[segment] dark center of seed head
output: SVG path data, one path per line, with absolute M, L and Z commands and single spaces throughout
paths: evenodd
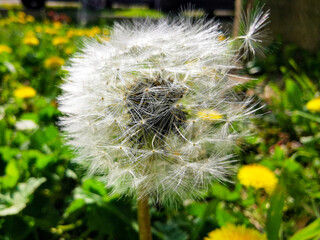
M 126 97 L 128 109 L 128 111 L 131 117 L 131 127 L 136 126 L 135 131 L 140 130 L 138 134 L 132 140 L 137 143 L 143 145 L 148 141 L 155 136 L 160 139 L 164 136 L 173 133 L 178 134 L 179 128 L 184 127 L 186 118 L 186 114 L 183 110 L 182 105 L 177 103 L 184 95 L 185 91 L 182 87 L 175 84 L 170 80 L 164 80 L 160 78 L 155 79 L 144 79 L 130 89 Z

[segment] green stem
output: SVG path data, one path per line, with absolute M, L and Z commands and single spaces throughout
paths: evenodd
M 151 227 L 151 223 L 149 211 L 148 198 L 147 196 L 138 197 L 137 204 L 138 210 L 138 214 L 139 234 L 139 239 L 142 240 L 152 240 Z
M 210 214 L 212 214 L 215 210 L 218 203 L 218 201 L 216 200 L 212 200 L 212 201 L 208 203 L 205 210 L 202 215 L 200 219 L 197 223 L 194 224 L 194 226 L 193 230 L 191 234 L 191 239 L 193 240 L 198 239 L 201 232 L 203 228 L 206 221 Z

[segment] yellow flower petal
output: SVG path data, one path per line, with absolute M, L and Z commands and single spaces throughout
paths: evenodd
M 74 48 L 72 47 L 67 47 L 64 51 L 67 55 L 72 54 L 74 52 Z
M 227 38 L 223 35 L 219 35 L 218 38 L 219 41 L 223 41 Z
M 39 40 L 34 36 L 27 36 L 23 39 L 23 43 L 27 45 L 34 46 L 38 45 L 39 44 Z
M 306 106 L 307 108 L 310 112 L 320 112 L 320 97 L 316 97 L 318 98 L 313 99 L 308 102 Z
M 56 37 L 52 40 L 52 44 L 55 46 L 59 45 L 63 45 L 67 43 L 68 41 L 68 39 L 64 37 Z
M 51 28 L 47 27 L 45 27 L 44 31 L 45 33 L 50 35 L 54 35 L 58 33 L 58 30 L 56 29 Z
M 1 45 L 0 43 L 0 54 L 4 52 L 8 53 L 12 53 L 12 50 L 9 46 L 5 45 Z
M 46 59 L 44 64 L 45 68 L 50 69 L 57 69 L 61 67 L 65 63 L 64 59 L 61 58 L 57 56 L 54 56 Z
M 278 180 L 274 173 L 269 169 L 268 168 L 261 165 L 255 164 L 251 164 L 249 165 L 245 165 L 240 168 L 237 176 L 241 184 L 247 187 L 251 186 L 252 187 L 256 189 L 264 188 L 270 195 L 273 192 L 278 182 Z
M 204 240 L 267 240 L 266 234 L 262 234 L 257 231 L 258 230 L 246 228 L 245 226 L 237 226 L 229 224 L 230 225 L 224 226 L 220 229 L 215 230 L 209 233 L 208 235 L 209 236 L 204 238 Z
M 18 14 L 18 18 L 24 18 L 26 15 L 26 13 L 21 11 L 19 11 Z
M 35 18 L 33 16 L 29 15 L 26 16 L 26 21 L 29 22 L 34 22 L 35 20 Z
M 223 115 L 221 115 L 218 111 L 214 110 L 210 110 L 206 109 L 208 110 L 203 110 L 198 112 L 197 115 L 200 118 L 204 120 L 212 121 L 216 121 L 217 120 L 222 119 Z
M 57 21 L 53 23 L 53 28 L 56 29 L 60 29 L 62 27 L 62 23 L 58 21 Z
M 29 86 L 24 86 L 19 88 L 14 91 L 14 96 L 17 98 L 31 98 L 35 96 L 36 96 L 36 90 Z
M 43 29 L 42 28 L 41 26 L 37 26 L 36 25 L 35 30 L 37 33 L 41 33 Z

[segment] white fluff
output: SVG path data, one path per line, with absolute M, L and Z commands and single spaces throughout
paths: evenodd
M 33 130 L 38 128 L 39 126 L 32 120 L 20 120 L 15 123 L 15 127 L 16 129 L 21 131 L 28 130 Z
M 217 23 L 200 21 L 195 23 L 185 19 L 177 21 L 164 20 L 154 23 L 148 21 L 114 25 L 109 41 L 92 41 L 87 43 L 81 52 L 73 57 L 70 65 L 65 68 L 69 73 L 62 86 L 63 92 L 59 99 L 59 108 L 64 115 L 61 119 L 61 125 L 71 146 L 75 148 L 78 156 L 76 161 L 86 164 L 90 174 L 98 175 L 105 184 L 117 193 L 128 195 L 135 195 L 138 189 L 140 195 L 147 195 L 157 202 L 169 204 L 188 198 L 198 198 L 210 185 L 215 180 L 225 180 L 230 171 L 231 163 L 234 159 L 232 152 L 238 138 L 242 132 L 241 127 L 254 110 L 250 99 L 242 99 L 231 90 L 237 83 L 229 77 L 229 71 L 234 68 L 238 51 L 232 48 L 233 40 L 227 39 L 221 40 L 222 34 Z M 198 115 L 205 110 L 219 113 L 221 118 L 209 121 Z

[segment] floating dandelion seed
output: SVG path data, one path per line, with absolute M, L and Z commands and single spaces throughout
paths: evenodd
M 247 15 L 242 13 L 242 19 L 240 22 L 240 35 L 238 38 L 238 44 L 240 43 L 239 49 L 241 53 L 244 58 L 250 58 L 256 56 L 264 56 L 265 49 L 262 44 L 265 43 L 268 35 L 268 30 L 265 26 L 270 22 L 268 21 L 269 17 L 270 11 L 263 12 L 261 7 L 257 7 Z
M 251 101 L 235 94 L 232 89 L 237 83 L 229 77 L 229 72 L 236 64 L 238 51 L 232 48 L 234 40 L 222 38 L 223 34 L 219 30 L 219 23 L 199 21 L 194 23 L 186 19 L 175 21 L 164 19 L 156 23 L 148 21 L 125 24 L 115 24 L 108 41 L 91 41 L 86 44 L 83 50 L 72 58 L 70 66 L 64 68 L 69 72 L 62 87 L 63 93 L 59 99 L 59 108 L 65 116 L 61 118 L 61 125 L 71 146 L 77 150 L 78 156 L 77 161 L 88 165 L 89 173 L 100 176 L 102 181 L 115 192 L 126 195 L 134 195 L 139 191 L 139 198 L 147 196 L 156 202 L 170 205 L 187 198 L 198 198 L 209 187 L 213 180 L 226 180 L 231 168 L 230 164 L 234 159 L 232 152 L 237 140 L 243 133 L 241 126 L 246 122 L 255 108 Z

